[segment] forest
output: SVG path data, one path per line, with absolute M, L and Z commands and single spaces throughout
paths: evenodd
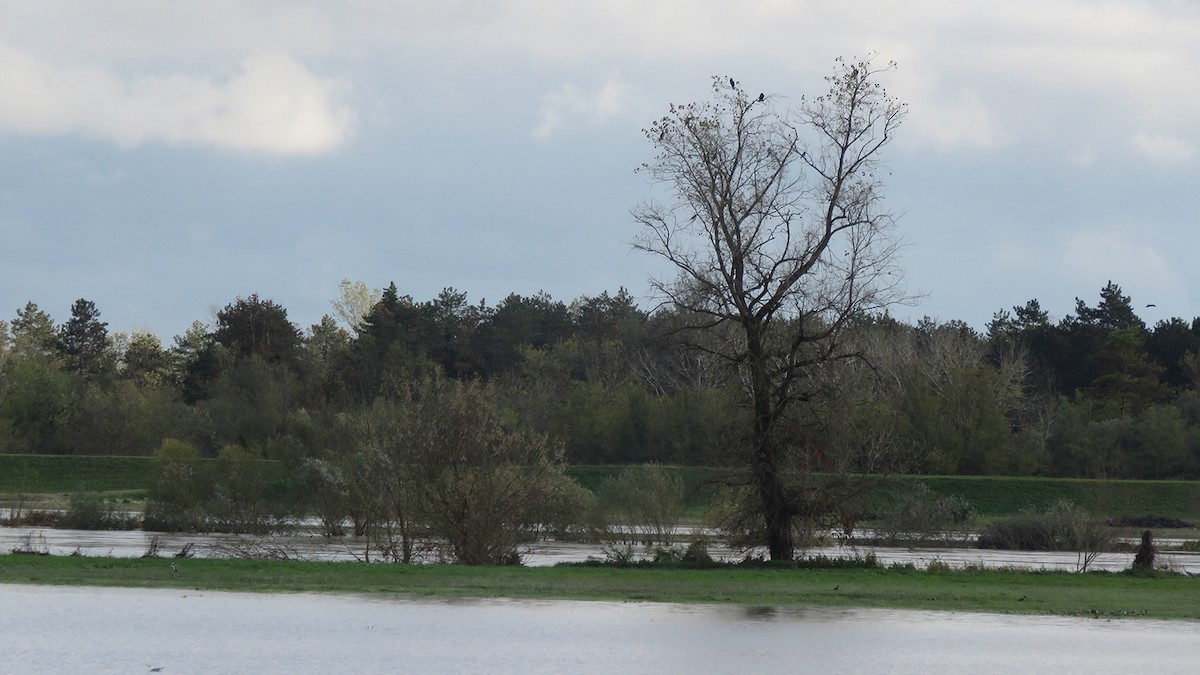
M 111 332 L 94 302 L 80 298 L 64 321 L 57 321 L 31 301 L 0 325 L 0 453 L 150 455 L 176 440 L 207 457 L 238 456 L 273 459 L 295 468 L 309 459 L 335 457 L 355 443 L 344 420 L 408 395 L 416 382 L 467 382 L 498 411 L 498 424 L 548 438 L 571 464 L 736 465 L 745 439 L 745 384 L 738 371 L 680 335 L 690 319 L 674 308 L 645 309 L 625 289 L 564 302 L 545 295 L 511 295 L 491 306 L 451 287 L 425 301 L 401 294 L 394 284 L 377 291 L 346 280 L 328 315 L 305 329 L 291 323 L 285 307 L 254 294 L 232 300 L 210 322 L 198 321 L 166 346 L 154 334 Z M 895 473 L 1113 478 L 1196 478 L 1200 473 L 1200 321 L 1175 318 L 1148 327 L 1137 315 L 1131 298 L 1110 281 L 1093 304 L 1077 298 L 1074 312 L 1056 321 L 1034 300 L 997 312 L 982 333 L 959 321 L 923 319 L 912 326 L 883 313 L 858 315 L 845 331 L 855 358 L 819 364 L 805 374 L 828 395 L 795 416 L 783 433 L 819 469 L 835 455 L 856 456 L 886 449 Z

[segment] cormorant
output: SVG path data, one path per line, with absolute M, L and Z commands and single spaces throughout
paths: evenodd
M 736 88 L 736 84 L 734 79 L 731 76 L 730 80 L 730 84 L 731 88 Z

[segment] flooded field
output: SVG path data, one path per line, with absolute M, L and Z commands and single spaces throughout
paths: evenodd
M 157 545 L 157 555 L 172 556 L 187 548 L 190 554 L 199 557 L 234 557 L 255 554 L 275 554 L 299 559 L 338 561 L 363 560 L 366 556 L 365 542 L 352 538 L 330 539 L 310 534 L 262 537 L 247 535 L 152 533 L 141 531 L 92 531 L 43 528 L 0 528 L 0 553 L 6 553 L 15 548 L 30 547 L 57 555 L 79 554 L 89 556 L 138 557 Z M 1072 552 L 1002 551 L 959 547 L 919 548 L 853 546 L 833 546 L 809 549 L 806 554 L 839 557 L 874 555 L 884 564 L 909 563 L 922 568 L 935 561 L 956 568 L 970 565 L 992 568 L 1003 567 L 1076 571 L 1081 563 L 1079 554 Z M 523 551 L 522 560 L 527 565 L 540 566 L 583 561 L 591 557 L 604 558 L 605 552 L 601 545 L 548 541 L 529 544 Z M 1200 574 L 1200 553 L 1171 552 L 1159 554 L 1159 564 L 1181 573 Z M 1131 553 L 1102 553 L 1091 563 L 1089 569 L 1116 571 L 1128 568 L 1132 560 Z M 714 557 L 739 559 L 746 554 L 712 547 Z
M 1200 659 L 1200 624 L 1189 622 L 1127 621 L 882 610 L 810 609 L 559 601 L 437 601 L 313 595 L 264 595 L 166 590 L 34 587 L 17 585 L 0 587 L 0 672 L 77 673 L 194 673 L 401 672 L 446 673 L 805 672 L 972 673 L 976 675 L 1045 672 L 1064 673 L 1193 672 Z

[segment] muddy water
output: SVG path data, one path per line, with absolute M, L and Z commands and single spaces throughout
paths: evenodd
M 378 672 L 451 673 L 807 672 L 970 673 L 974 675 L 1028 673 L 1192 673 L 1200 659 L 1200 624 L 1188 622 L 1119 621 L 878 610 L 781 609 L 586 602 L 382 600 L 349 596 L 271 595 L 132 589 L 55 588 L 0 585 L 0 673 L 146 673 L 157 667 L 164 673 L 299 673 Z
M 147 552 L 153 539 L 158 541 L 160 555 L 172 556 L 190 545 L 191 554 L 201 557 L 229 557 L 239 552 L 272 548 L 291 557 L 315 560 L 354 560 L 364 558 L 364 542 L 350 538 L 334 540 L 312 535 L 260 537 L 230 535 L 158 534 L 139 531 L 86 531 L 37 528 L 0 528 L 0 553 L 6 553 L 16 547 L 31 547 L 58 555 L 75 553 L 92 556 L 138 557 Z M 833 557 L 860 556 L 873 552 L 883 564 L 910 563 L 922 568 L 933 562 L 944 563 L 955 568 L 971 565 L 993 568 L 1004 567 L 1076 571 L 1081 563 L 1079 554 L 1067 552 L 996 551 L 967 548 L 913 548 L 836 546 L 810 549 L 806 554 Z M 550 541 L 532 544 L 522 553 L 525 564 L 539 566 L 582 561 L 592 557 L 604 557 L 601 546 Z M 1173 552 L 1159 555 L 1159 563 L 1183 573 L 1200 574 L 1200 554 Z M 1104 553 L 1091 562 L 1089 569 L 1116 571 L 1129 568 L 1133 554 Z M 711 551 L 718 557 L 739 558 L 743 555 L 715 548 Z

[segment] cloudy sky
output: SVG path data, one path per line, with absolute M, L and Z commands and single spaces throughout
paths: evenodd
M 628 247 L 637 231 L 628 210 L 653 192 L 636 167 L 654 154 L 639 131 L 674 103 L 705 98 L 711 74 L 731 75 L 785 107 L 822 90 L 835 57 L 871 54 L 900 64 L 883 82 L 912 109 L 897 141 L 888 150 L 888 199 L 907 244 L 902 261 L 910 289 L 925 298 L 899 315 L 963 320 L 981 329 L 996 310 L 1038 298 L 1057 320 L 1072 310 L 1076 295 L 1092 303 L 1110 278 L 1133 297 L 1146 321 L 1200 315 L 1200 156 L 1200 5 L 1191 2 L 1022 0 L 1004 2 L 716 0 L 340 0 L 336 2 L 88 0 L 0 0 L 0 319 L 32 300 L 61 322 L 76 297 L 94 300 L 112 330 L 152 330 L 167 340 L 236 298 L 254 293 L 276 300 L 304 327 L 321 318 L 345 277 L 428 299 L 448 285 L 493 304 L 509 293 L 547 292 L 564 301 L 624 286 L 641 298 L 659 264 Z

